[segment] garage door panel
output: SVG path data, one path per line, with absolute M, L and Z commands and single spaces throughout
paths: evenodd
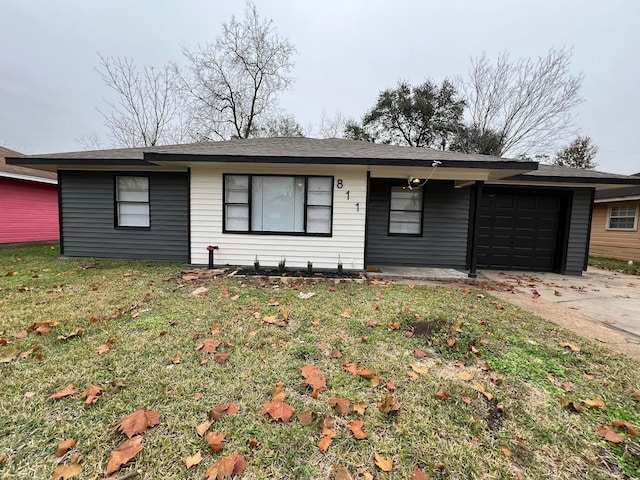
M 520 270 L 553 271 L 556 263 L 558 246 L 558 232 L 563 204 L 562 197 L 544 192 L 539 193 L 518 193 L 494 191 L 489 191 L 484 194 L 480 203 L 477 250 L 477 266 L 481 268 L 516 269 Z

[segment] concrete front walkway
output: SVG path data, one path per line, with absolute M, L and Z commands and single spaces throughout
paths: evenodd
M 398 266 L 384 266 L 378 267 L 380 271 L 376 272 L 366 272 L 365 275 L 369 278 L 374 278 L 382 280 L 406 280 L 429 281 L 464 281 L 471 280 L 465 272 L 449 268 L 406 267 Z

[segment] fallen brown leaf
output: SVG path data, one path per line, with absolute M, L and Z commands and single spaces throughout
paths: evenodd
M 393 461 L 391 457 L 387 458 L 383 457 L 377 453 L 374 453 L 375 463 L 382 471 L 389 472 L 393 469 Z
M 581 351 L 580 347 L 575 344 L 568 342 L 561 342 L 559 345 L 564 348 L 567 348 L 576 353 Z
M 188 456 L 182 459 L 182 460 L 186 467 L 188 469 L 195 465 L 199 464 L 202 460 L 203 458 L 200 452 L 199 451 L 194 454 L 195 455 Z
M 422 470 L 417 467 L 416 467 L 411 477 L 411 480 L 430 480 L 430 477 L 423 472 Z
M 319 394 L 327 390 L 326 379 L 324 373 L 312 366 L 304 366 L 301 370 L 301 374 L 305 379 L 305 384 L 312 388 L 312 398 L 318 398 Z
M 402 404 L 397 402 L 394 397 L 390 394 L 386 394 L 385 398 L 383 402 L 378 404 L 378 408 L 380 412 L 386 414 L 398 411 L 400 410 Z
M 354 411 L 355 411 L 361 415 L 364 415 L 367 407 L 367 404 L 364 402 L 354 402 L 353 407 Z
M 210 449 L 215 453 L 219 452 L 224 449 L 222 444 L 226 436 L 223 434 L 219 434 L 216 432 L 209 432 L 206 437 L 206 441 Z
M 286 424 L 295 412 L 293 408 L 289 405 L 283 402 L 282 400 L 275 399 L 270 402 L 267 402 L 263 407 L 261 411 L 262 414 L 269 414 L 269 415 L 273 421 L 281 420 Z
M 312 423 L 314 414 L 315 413 L 311 410 L 306 410 L 301 412 L 296 415 L 299 423 L 303 426 L 306 426 Z
M 353 434 L 356 439 L 365 439 L 369 436 L 362 430 L 364 423 L 361 419 L 355 419 L 357 420 L 352 420 L 349 424 L 349 428 L 350 430 Z
M 73 439 L 67 439 L 59 444 L 55 454 L 56 457 L 61 457 L 65 455 L 68 451 L 75 447 L 76 443 L 77 442 Z
M 584 400 L 583 403 L 589 408 L 604 408 L 607 406 L 606 405 L 604 401 L 600 399 L 593 399 L 591 400 Z
M 207 431 L 211 426 L 212 422 L 208 421 L 206 421 L 196 426 L 196 431 L 198 435 L 202 437 Z
M 239 455 L 230 455 L 220 459 L 213 464 L 209 468 L 205 473 L 204 480 L 223 480 L 227 478 L 231 478 L 233 475 L 241 476 L 245 469 L 247 464 L 243 456 Z
M 106 473 L 110 475 L 116 472 L 125 464 L 137 455 L 142 449 L 142 436 L 136 436 L 127 440 L 115 450 L 111 452 L 107 466 Z
M 53 394 L 48 397 L 48 399 L 52 400 L 56 400 L 64 398 L 73 395 L 77 393 L 73 385 L 71 384 L 70 384 L 62 390 Z
M 612 424 L 615 427 L 621 428 L 625 428 L 626 429 L 628 434 L 633 436 L 637 436 L 638 435 L 638 431 L 635 426 L 625 421 L 613 421 Z
M 85 399 L 85 406 L 90 406 L 88 405 L 95 404 L 99 400 L 102 393 L 103 389 L 97 386 L 90 384 L 87 388 L 83 393 L 81 397 Z
M 449 396 L 444 389 L 445 388 L 442 388 L 436 392 L 435 396 L 444 402 L 448 400 L 449 398 Z
M 131 439 L 135 435 L 145 432 L 149 428 L 151 428 L 159 424 L 160 417 L 160 413 L 148 410 L 143 407 L 124 417 L 117 425 L 117 429 Z
M 342 398 L 333 398 L 328 401 L 330 405 L 338 415 L 347 415 L 351 412 L 350 405 L 350 401 L 346 399 Z
M 621 436 L 606 427 L 599 427 L 596 431 L 597 434 L 603 437 L 608 441 L 614 443 L 621 443 L 625 440 Z
M 415 373 L 420 374 L 425 374 L 429 371 L 427 366 L 415 364 L 410 364 L 411 368 Z
M 344 467 L 339 467 L 335 465 L 334 466 L 334 480 L 352 480 L 352 476 L 349 474 L 348 470 Z
M 66 480 L 75 477 L 79 475 L 81 471 L 80 458 L 78 455 L 73 455 L 71 458 L 70 465 L 59 465 L 55 468 L 54 473 L 53 480 Z

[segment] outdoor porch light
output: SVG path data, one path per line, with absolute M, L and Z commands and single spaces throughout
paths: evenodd
M 408 177 L 407 182 L 408 188 L 411 190 L 415 189 L 420 188 L 425 185 L 435 172 L 437 168 L 442 162 L 434 160 L 431 165 L 433 169 L 427 178 L 423 180 L 417 177 Z

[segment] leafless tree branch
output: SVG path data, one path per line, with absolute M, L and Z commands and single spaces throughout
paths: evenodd
M 96 70 L 105 84 L 116 93 L 116 100 L 103 99 L 107 108 L 98 110 L 103 118 L 113 144 L 126 147 L 151 146 L 169 142 L 184 133 L 179 133 L 182 125 L 183 104 L 174 70 L 169 64 L 159 69 L 146 65 L 139 68 L 135 65 L 133 59 L 104 56 L 99 53 L 100 65 Z
M 565 48 L 557 49 L 551 48 L 545 57 L 512 61 L 508 52 L 501 53 L 493 65 L 485 54 L 472 58 L 467 79 L 458 78 L 458 85 L 468 105 L 472 128 L 477 128 L 480 133 L 495 132 L 503 138 L 502 155 L 525 156 L 548 153 L 558 142 L 576 133 L 573 108 L 583 102 L 580 93 L 583 78 L 582 74 L 575 75 L 570 72 L 572 50 Z
M 297 51 L 289 41 L 279 36 L 271 20 L 261 19 L 253 2 L 248 2 L 243 20 L 239 21 L 232 17 L 231 22 L 223 24 L 223 33 L 212 43 L 201 45 L 193 51 L 183 47 L 183 52 L 188 62 L 188 67 L 180 76 L 182 89 L 187 93 L 192 124 L 200 125 L 195 136 L 205 139 L 224 139 L 232 137 L 246 138 L 258 131 L 253 127 L 259 119 L 275 113 L 278 93 L 290 87 L 292 79 L 289 73 L 293 67 L 292 55 Z

